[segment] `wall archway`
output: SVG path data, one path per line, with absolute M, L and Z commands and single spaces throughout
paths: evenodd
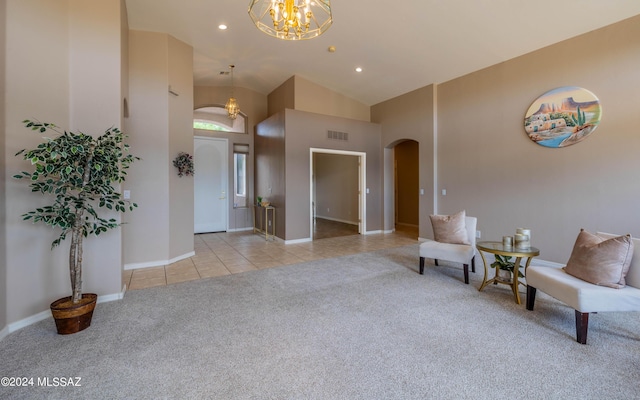
M 412 139 L 398 139 L 384 148 L 384 171 L 385 191 L 385 232 L 400 230 L 405 231 L 418 237 L 420 208 L 419 203 L 420 190 L 419 185 L 419 142 Z

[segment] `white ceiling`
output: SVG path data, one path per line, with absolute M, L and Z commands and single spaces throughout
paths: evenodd
M 194 85 L 230 86 L 230 77 L 218 74 L 228 70 L 228 64 L 235 64 L 233 84 L 267 94 L 295 74 L 368 105 L 372 105 L 433 83 L 440 83 L 630 17 L 640 14 L 640 0 L 394 0 L 331 0 L 334 24 L 319 38 L 301 41 L 284 41 L 267 36 L 255 27 L 247 13 L 249 0 L 126 0 L 130 29 L 167 33 L 194 47 Z M 229 27 L 225 32 L 216 28 L 223 23 Z M 335 54 L 326 50 L 332 45 L 336 47 Z M 363 73 L 355 72 L 355 66 L 363 67 Z M 586 57 L 597 57 L 597 49 Z

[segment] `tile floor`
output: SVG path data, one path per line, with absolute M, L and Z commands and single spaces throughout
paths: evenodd
M 188 281 L 293 264 L 314 260 L 407 245 L 417 242 L 417 229 L 403 228 L 393 233 L 364 235 L 352 234 L 348 236 L 330 237 L 297 244 L 285 244 L 280 240 L 265 240 L 264 236 L 248 231 L 228 233 L 194 234 L 194 256 L 169 265 L 125 271 L 123 278 L 129 290 L 133 290 L 173 284 Z

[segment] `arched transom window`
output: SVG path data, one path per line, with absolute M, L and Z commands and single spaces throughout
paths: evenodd
M 235 120 L 228 118 L 227 113 L 224 107 L 210 106 L 212 107 L 204 107 L 194 110 L 194 114 L 193 125 L 194 129 L 213 131 L 240 133 L 247 133 L 246 118 L 240 113 Z

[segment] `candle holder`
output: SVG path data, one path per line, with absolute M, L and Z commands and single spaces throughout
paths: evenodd
M 520 234 L 518 233 L 514 235 L 515 243 L 515 247 L 521 249 L 525 249 L 530 247 L 530 243 L 529 236 L 524 234 Z
M 503 245 L 505 248 L 509 248 L 513 246 L 513 237 L 511 236 L 503 236 Z
M 527 235 L 530 242 L 531 238 L 531 230 L 527 228 L 517 228 L 516 231 L 517 234 L 520 234 Z

